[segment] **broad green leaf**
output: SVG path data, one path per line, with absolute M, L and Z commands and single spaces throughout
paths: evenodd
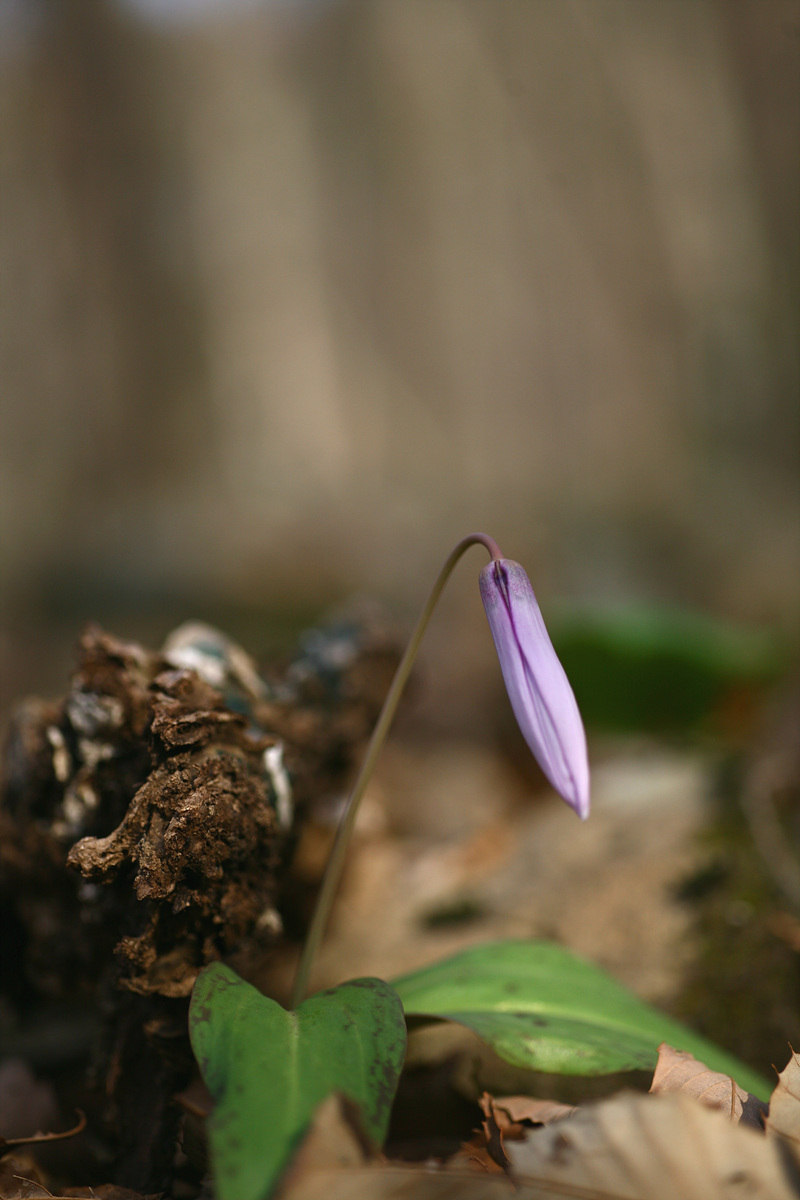
M 229 967 L 216 963 L 202 971 L 195 984 L 189 1013 L 190 1039 L 204 1079 L 215 1102 L 209 1132 L 217 1194 L 221 1200 L 264 1200 L 270 1193 L 320 1103 L 334 1091 L 344 1093 L 359 1105 L 364 1131 L 378 1144 L 382 1143 L 405 1054 L 406 1032 L 402 1008 L 393 988 L 379 979 L 358 979 L 313 996 L 292 1013 L 238 977 Z
M 507 1062 L 528 1069 L 557 1074 L 598 1075 L 656 1067 L 658 1045 L 664 1040 L 677 1049 L 690 1051 L 710 1068 L 732 1076 L 743 1088 L 763 1099 L 770 1095 L 771 1086 L 756 1073 L 688 1028 L 645 1004 L 600 969 L 558 945 L 542 942 L 507 941 L 479 946 L 393 982 L 408 1017 L 438 1018 L 457 1022 L 473 1030 Z

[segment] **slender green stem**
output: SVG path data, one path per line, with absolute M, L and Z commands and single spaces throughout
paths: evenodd
M 435 607 L 453 569 L 466 550 L 474 544 L 483 544 L 493 559 L 503 557 L 496 542 L 485 534 L 475 533 L 464 538 L 456 545 L 443 566 L 425 605 L 395 674 L 367 749 L 365 757 L 345 807 L 326 868 L 294 981 L 291 998 L 291 1007 L 296 1009 L 305 995 L 312 965 L 326 928 L 334 896 L 342 871 L 359 804 L 367 787 L 415 660 L 422 639 Z

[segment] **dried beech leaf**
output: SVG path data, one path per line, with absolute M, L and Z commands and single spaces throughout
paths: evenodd
M 579 1110 L 576 1107 L 551 1100 L 536 1099 L 531 1097 L 515 1095 L 495 1098 L 495 1107 L 498 1113 L 505 1112 L 513 1124 L 528 1123 L 534 1125 L 548 1125 L 570 1116 Z
M 681 1092 L 655 1096 L 626 1093 L 580 1111 L 568 1121 L 532 1131 L 525 1142 L 508 1144 L 514 1175 L 525 1185 L 539 1185 L 529 1195 L 544 1198 L 568 1195 L 610 1200 L 734 1200 L 796 1200 L 797 1195 L 779 1147 L 751 1129 L 735 1124 Z
M 288 1169 L 278 1193 L 278 1200 L 285 1195 L 290 1195 L 301 1185 L 304 1178 L 322 1169 L 362 1165 L 376 1155 L 374 1148 L 370 1146 L 363 1133 L 356 1107 L 341 1093 L 330 1094 L 320 1105 Z
M 356 1108 L 339 1092 L 328 1097 L 317 1109 L 313 1121 L 279 1187 L 274 1200 L 351 1200 L 371 1197 L 422 1200 L 450 1197 L 459 1200 L 498 1200 L 513 1196 L 513 1186 L 489 1159 L 486 1166 L 498 1172 L 503 1184 L 502 1190 L 483 1191 L 471 1189 L 476 1177 L 471 1171 L 457 1169 L 455 1173 L 376 1163 L 376 1149 L 365 1140 Z M 465 1159 L 459 1158 L 458 1167 L 462 1167 Z M 465 1182 L 467 1190 L 461 1191 Z
M 476 1174 L 472 1172 L 390 1165 L 384 1167 L 375 1164 L 336 1170 L 328 1169 L 310 1173 L 290 1191 L 280 1193 L 280 1200 L 540 1200 L 544 1193 L 527 1189 L 516 1190 L 511 1180 L 501 1172 L 493 1175 Z
M 484 1117 L 480 1128 L 474 1135 L 449 1162 L 449 1168 L 457 1168 L 461 1165 L 493 1172 L 499 1170 L 509 1173 L 510 1161 L 505 1150 L 504 1140 L 524 1140 L 530 1127 L 534 1125 L 544 1125 L 562 1119 L 578 1110 L 554 1101 L 538 1100 L 524 1096 L 494 1097 L 488 1092 L 484 1092 L 478 1102 Z
M 767 1106 L 738 1086 L 730 1076 L 713 1071 L 688 1052 L 677 1050 L 663 1042 L 658 1049 L 659 1056 L 649 1092 L 656 1094 L 680 1091 L 698 1100 L 703 1104 L 726 1114 L 733 1123 L 742 1122 L 755 1128 L 763 1129 L 762 1116 L 767 1112 Z
M 493 1097 L 485 1091 L 478 1102 L 484 1117 L 482 1124 L 482 1133 L 485 1140 L 485 1147 L 491 1161 L 504 1171 L 508 1170 L 510 1163 L 503 1144 L 503 1130 L 496 1114 Z
M 484 1117 L 480 1129 L 476 1130 L 473 1136 L 448 1163 L 449 1170 L 467 1167 L 472 1170 L 509 1173 L 510 1162 L 504 1147 L 505 1139 L 523 1141 L 530 1127 L 549 1123 L 569 1115 L 578 1110 L 554 1101 L 537 1100 L 524 1096 L 511 1096 L 498 1099 L 485 1091 L 479 1101 Z
M 778 1146 L 753 1130 L 734 1124 L 682 1093 L 660 1096 L 622 1095 L 578 1111 L 570 1120 L 531 1131 L 525 1142 L 507 1144 L 517 1189 L 505 1175 L 476 1175 L 460 1170 L 371 1165 L 311 1171 L 281 1196 L 280 1200 L 437 1200 L 564 1200 L 564 1196 L 584 1200 L 745 1200 L 796 1200 L 797 1194 L 786 1173 L 784 1158 Z
M 143 1195 L 135 1190 L 111 1184 L 102 1184 L 91 1187 L 87 1186 L 64 1189 L 63 1195 L 58 1197 L 54 1196 L 50 1200 L 161 1200 L 161 1193 Z
M 24 1152 L 14 1152 L 4 1155 L 0 1160 L 0 1200 L 41 1200 L 51 1195 L 42 1182 L 38 1167 L 33 1158 Z
M 765 1122 L 768 1134 L 781 1136 L 791 1142 L 796 1154 L 800 1158 L 800 1056 L 793 1052 L 790 1061 L 780 1075 L 770 1101 L 769 1114 Z

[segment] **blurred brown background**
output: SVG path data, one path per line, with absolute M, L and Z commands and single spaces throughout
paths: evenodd
M 0 454 L 3 712 L 20 691 L 61 691 L 80 623 L 98 617 L 121 635 L 159 638 L 189 615 L 222 620 L 256 652 L 330 601 L 358 589 L 383 595 L 400 615 L 414 608 L 452 542 L 472 528 L 485 528 L 526 565 L 543 600 L 662 599 L 791 630 L 800 594 L 798 435 L 800 4 L 792 0 L 418 0 L 247 3 L 177 0 L 0 0 Z M 481 622 L 476 587 L 462 584 L 448 602 L 455 625 Z

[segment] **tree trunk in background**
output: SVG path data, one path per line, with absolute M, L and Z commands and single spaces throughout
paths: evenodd
M 450 542 L 470 527 L 491 527 L 518 557 L 535 554 L 539 587 L 593 600 L 649 596 L 705 605 L 738 616 L 786 620 L 795 607 L 800 506 L 795 469 L 797 362 L 797 3 L 535 0 L 412 0 L 222 17 L 208 24 L 150 30 L 108 0 L 52 0 L 18 42 L 7 40 L 0 83 L 3 185 L 0 189 L 0 388 L 6 411 L 0 457 L 6 687 L 55 687 L 66 661 L 64 632 L 48 643 L 42 632 L 58 613 L 73 639 L 80 617 L 169 606 L 198 611 L 215 597 L 262 606 L 377 585 L 411 598 Z

